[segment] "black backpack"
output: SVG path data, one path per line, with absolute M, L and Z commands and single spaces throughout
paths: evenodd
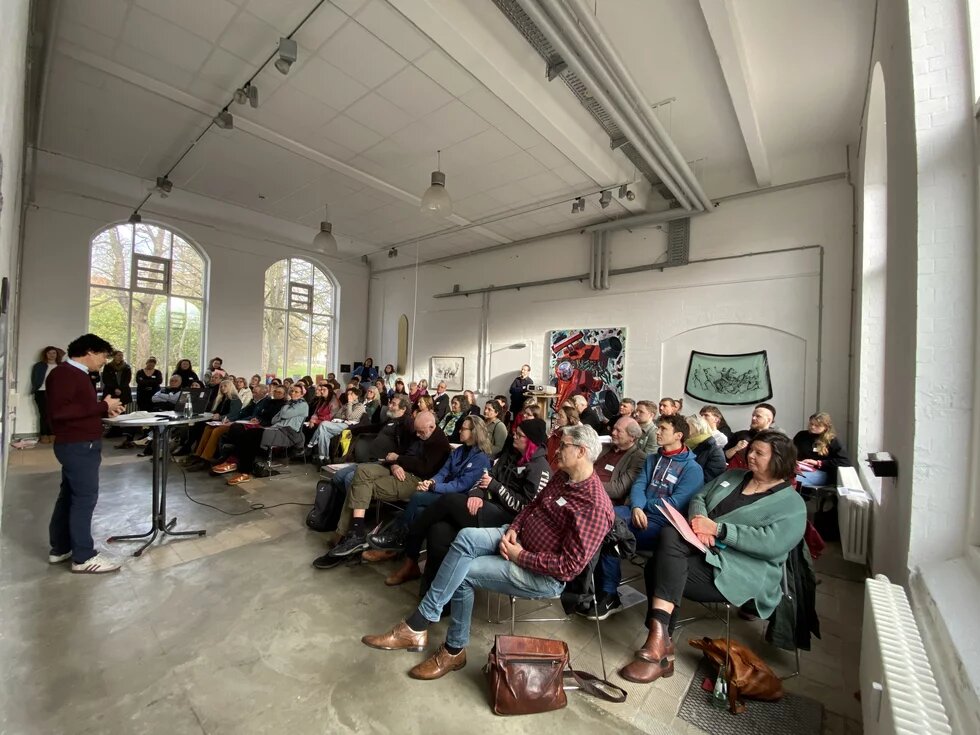
M 314 506 L 309 512 L 306 518 L 306 525 L 311 529 L 317 531 L 336 531 L 345 499 L 345 491 L 338 492 L 331 480 L 322 480 L 317 483 L 314 501 Z

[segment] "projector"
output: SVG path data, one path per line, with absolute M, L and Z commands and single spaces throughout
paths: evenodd
M 557 393 L 556 387 L 549 385 L 530 385 L 526 392 L 534 394 L 553 395 Z

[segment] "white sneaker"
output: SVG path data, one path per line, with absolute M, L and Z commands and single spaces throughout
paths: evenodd
M 68 552 L 64 554 L 57 554 L 49 553 L 48 560 L 50 564 L 57 564 L 68 560 L 72 557 L 72 552 Z
M 148 437 L 147 438 L 139 439 L 133 441 L 132 443 L 136 446 L 142 447 L 147 445 L 150 441 Z
M 80 564 L 72 562 L 71 573 L 94 574 L 99 574 L 119 571 L 121 567 L 120 563 L 110 558 L 102 553 L 97 553 L 95 556 Z

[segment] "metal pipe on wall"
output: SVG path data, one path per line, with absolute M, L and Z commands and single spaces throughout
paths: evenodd
M 610 290 L 610 284 L 611 247 L 609 241 L 609 232 L 604 231 L 599 233 L 601 238 L 602 257 L 601 280 L 600 287 L 604 290 Z
M 550 16 L 541 9 L 535 0 L 516 0 L 524 11 L 546 36 L 559 53 L 565 62 L 589 87 L 594 97 L 603 107 L 623 133 L 629 137 L 630 141 L 644 160 L 685 209 L 691 209 L 692 205 L 678 183 L 670 176 L 647 144 L 646 137 L 641 135 L 622 115 L 574 49 L 568 44 Z

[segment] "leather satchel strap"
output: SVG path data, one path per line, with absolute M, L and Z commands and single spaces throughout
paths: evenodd
M 564 680 L 572 679 L 580 690 L 588 694 L 613 703 L 624 703 L 627 698 L 627 692 L 618 686 L 589 672 L 573 670 L 570 665 L 564 672 Z

